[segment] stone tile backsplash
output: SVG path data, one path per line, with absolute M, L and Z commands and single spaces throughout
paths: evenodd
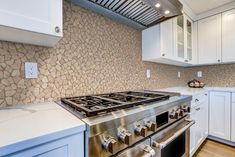
M 77 6 L 71 5 L 68 1 L 64 1 L 64 36 L 60 42 L 53 48 L 49 48 L 8 42 L 0 42 L 0 106 L 3 106 L 55 100 L 67 96 L 72 96 L 101 93 L 117 91 L 140 89 L 152 89 L 184 85 L 184 69 L 179 67 L 150 63 L 141 61 L 141 32 L 90 11 Z M 25 79 L 24 72 L 24 62 L 37 62 L 39 71 L 38 79 Z M 146 75 L 146 69 L 151 69 L 151 78 L 147 80 Z M 177 71 L 181 71 L 183 77 L 177 78 Z
M 206 86 L 223 87 L 235 87 L 235 79 L 234 81 L 235 75 L 235 64 L 228 64 L 224 65 L 214 65 L 202 66 L 190 68 L 185 68 L 185 82 L 186 82 L 194 78 L 198 79 L 206 83 L 208 85 Z M 200 78 L 197 77 L 197 73 L 198 71 L 202 71 L 202 77 Z

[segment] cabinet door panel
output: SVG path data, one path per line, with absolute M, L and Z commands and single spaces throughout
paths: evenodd
M 230 125 L 231 99 L 231 93 L 227 92 L 210 92 L 210 110 L 209 129 L 209 134 L 213 136 L 227 140 L 230 140 Z
M 232 130 L 231 135 L 231 139 L 234 143 L 235 141 L 235 103 L 232 103 L 232 114 L 231 118 L 232 122 L 231 121 L 232 127 L 231 132 Z
M 176 31 L 176 39 L 175 37 L 176 43 L 176 48 L 177 54 L 176 52 L 177 56 L 176 54 L 177 59 L 183 62 L 184 61 L 186 57 L 185 56 L 185 41 L 186 43 L 185 38 L 185 16 L 181 15 L 182 16 L 178 16 L 175 20 L 174 22 L 175 28 L 174 28 Z
M 234 62 L 235 60 L 235 52 L 234 54 L 235 48 L 235 43 L 234 45 L 235 37 L 235 28 L 234 30 L 235 22 L 235 9 L 224 13 L 223 12 L 222 19 L 222 61 L 225 62 Z
M 218 60 L 220 63 L 221 57 L 221 14 L 220 14 L 198 21 L 198 56 L 199 64 L 205 64 L 218 63 Z
M 172 20 L 169 20 L 162 22 L 160 25 L 161 44 L 161 54 L 164 54 L 164 57 L 171 59 L 173 59 L 175 55 L 174 53 L 173 44 L 173 22 Z
M 62 1 L 60 0 L 23 0 L 19 1 L 11 0 L 4 1 L 6 0 L 1 0 L 0 3 L 0 14 L 1 18 L 0 25 L 8 27 L 12 27 L 18 29 L 41 33 L 58 36 L 62 36 Z M 60 32 L 55 32 L 55 28 L 57 25 L 60 29 Z
M 185 47 L 185 51 L 186 61 L 192 63 L 193 57 L 192 51 L 193 45 L 192 38 L 193 40 L 193 23 L 189 18 L 185 18 L 185 43 L 186 43 Z

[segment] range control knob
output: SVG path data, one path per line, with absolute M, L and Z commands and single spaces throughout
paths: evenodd
M 184 115 L 184 111 L 181 109 L 177 109 L 177 111 L 176 111 L 179 117 L 182 117 Z
M 190 112 L 190 107 L 188 106 L 183 106 L 182 109 L 184 112 Z
M 125 144 L 127 145 L 131 145 L 132 143 L 132 135 L 130 131 L 123 129 L 120 131 L 119 130 L 118 136 L 121 141 Z
M 103 148 L 112 154 L 115 154 L 118 150 L 118 144 L 116 140 L 114 138 L 110 136 L 106 136 L 103 141 L 102 144 Z
M 135 131 L 136 135 L 143 136 L 141 137 L 146 137 L 147 135 L 147 127 L 143 126 L 144 125 L 137 124 L 135 128 Z
M 172 111 L 170 114 L 170 118 L 173 119 L 178 119 L 179 115 L 179 113 L 175 111 Z
M 147 144 L 144 148 L 144 152 L 147 154 L 143 156 L 150 157 L 154 157 L 156 154 L 155 150 L 148 145 Z
M 156 130 L 156 125 L 157 127 L 156 123 L 155 123 L 151 121 L 147 121 L 146 120 L 145 125 L 149 131 L 155 132 Z

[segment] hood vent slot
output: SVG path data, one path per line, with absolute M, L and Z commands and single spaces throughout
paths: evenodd
M 82 6 L 86 8 L 91 9 L 109 17 L 118 19 L 120 21 L 135 27 L 143 29 L 153 25 L 170 18 L 181 14 L 182 4 L 176 0 L 161 0 L 162 2 L 157 1 L 153 0 L 72 0 L 74 3 Z M 157 2 L 162 4 L 161 8 L 156 8 L 155 5 Z M 164 10 L 169 10 L 170 12 L 168 16 L 164 15 Z
M 139 23 L 145 26 L 147 26 L 149 25 L 160 18 L 162 18 L 162 16 L 159 12 L 152 8 L 151 7 L 151 6 L 145 3 L 140 0 L 92 0 L 90 1 L 98 4 L 105 8 L 112 10 L 112 11 L 122 15 Z

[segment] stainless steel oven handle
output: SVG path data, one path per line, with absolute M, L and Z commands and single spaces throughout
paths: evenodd
M 188 124 L 179 130 L 172 136 L 163 142 L 159 143 L 155 141 L 152 142 L 152 146 L 158 148 L 162 149 L 167 146 L 167 145 L 173 141 L 179 136 L 193 125 L 195 124 L 195 121 L 190 119 L 185 120 L 190 122 L 188 123 L 190 124 Z

